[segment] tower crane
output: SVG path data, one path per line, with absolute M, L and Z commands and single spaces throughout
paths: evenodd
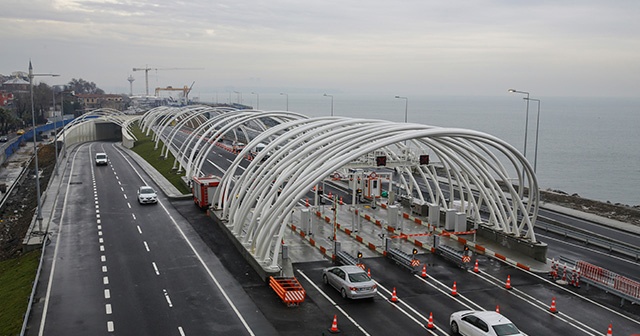
M 149 95 L 149 91 L 148 74 L 149 70 L 157 70 L 155 71 L 162 70 L 204 70 L 204 68 L 153 68 L 146 66 L 148 67 L 142 68 L 134 68 L 131 70 L 136 71 L 145 71 L 145 91 L 147 96 Z

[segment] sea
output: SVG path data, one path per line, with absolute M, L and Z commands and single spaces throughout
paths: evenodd
M 502 96 L 406 96 L 407 99 L 397 99 L 392 95 L 329 93 L 333 98 L 320 93 L 254 94 L 236 92 L 223 99 L 221 94 L 219 102 L 239 102 L 263 110 L 288 110 L 314 117 L 330 115 L 333 101 L 333 113 L 337 116 L 386 120 L 396 122 L 405 122 L 405 105 L 407 122 L 444 127 L 464 128 L 488 133 L 504 140 L 523 152 L 526 138 L 526 156 L 533 167 L 535 163 L 538 182 L 542 190 L 557 190 L 591 199 L 634 206 L 640 204 L 640 98 L 562 97 L 534 97 L 541 102 L 529 100 L 528 117 L 524 95 L 506 93 Z

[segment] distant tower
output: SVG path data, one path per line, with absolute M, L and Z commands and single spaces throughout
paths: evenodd
M 132 89 L 132 85 L 135 80 L 135 78 L 131 75 L 130 75 L 127 80 L 130 82 L 130 96 L 134 95 L 133 94 Z

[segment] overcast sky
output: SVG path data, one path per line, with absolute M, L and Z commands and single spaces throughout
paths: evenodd
M 298 0 L 190 0 L 186 1 L 102 0 L 2 0 L 0 14 L 0 73 L 6 75 L 17 70 L 26 71 L 31 58 L 36 73 L 60 73 L 60 78 L 40 77 L 36 80 L 58 85 L 76 77 L 92 81 L 109 93 L 129 92 L 128 75 L 135 76 L 134 93 L 144 93 L 144 72 L 132 72 L 133 67 L 170 68 L 200 68 L 204 70 L 161 70 L 148 72 L 151 91 L 158 86 L 182 87 L 195 81 L 194 91 L 261 91 L 369 93 L 419 95 L 502 95 L 511 87 L 540 96 L 637 96 L 640 91 L 640 0 L 586 0 L 564 1 L 479 0 L 459 1 L 425 0 L 386 1 L 378 0 L 357 1 L 347 0 L 304 1 Z

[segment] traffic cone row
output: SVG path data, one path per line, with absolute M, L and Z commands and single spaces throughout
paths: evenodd
M 507 289 L 511 289 L 512 288 L 511 285 L 510 275 L 508 275 L 505 285 L 506 290 Z
M 337 322 L 337 315 L 334 315 L 333 321 L 330 330 L 329 328 L 329 332 L 334 333 L 338 333 L 341 331 L 338 329 Z
M 396 292 L 396 288 L 394 286 L 392 294 L 390 301 L 394 303 L 396 303 L 398 300 Z
M 426 265 L 427 264 L 423 265 L 421 276 L 424 278 L 428 277 L 427 276 L 426 269 Z

